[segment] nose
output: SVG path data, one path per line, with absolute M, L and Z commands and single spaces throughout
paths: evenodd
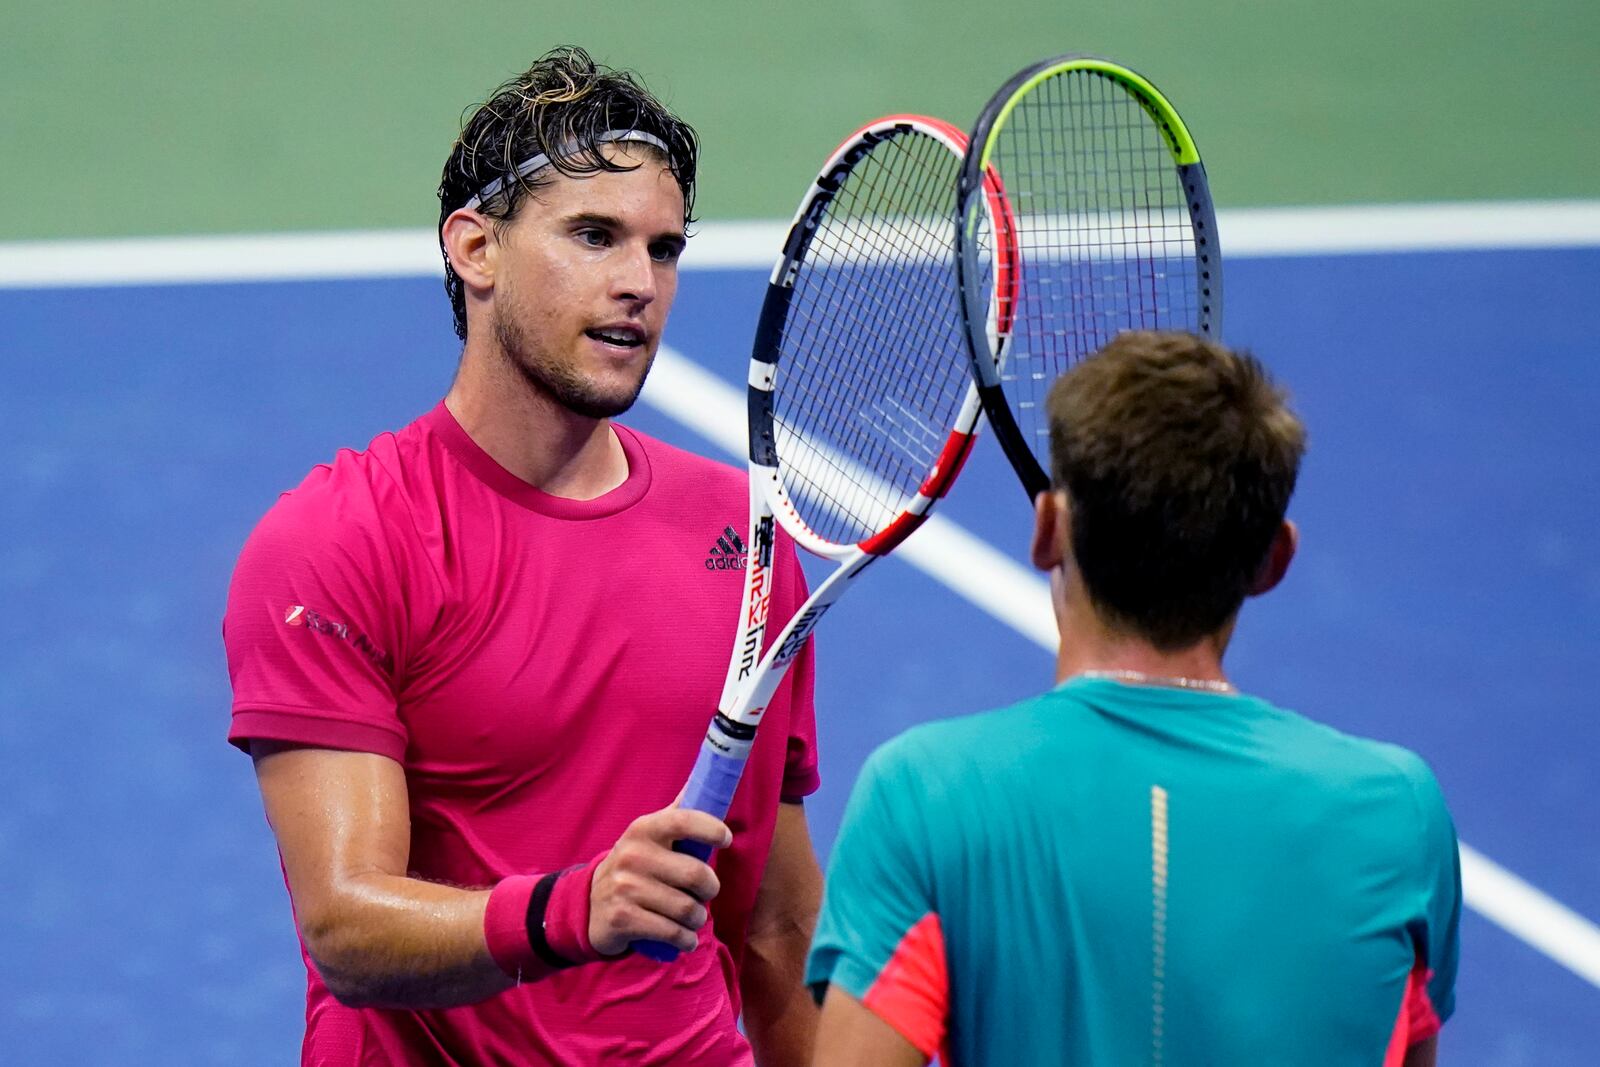
M 619 249 L 619 253 L 613 260 L 612 295 L 614 299 L 642 306 L 651 302 L 657 297 L 657 263 L 653 258 L 647 242 L 630 242 Z

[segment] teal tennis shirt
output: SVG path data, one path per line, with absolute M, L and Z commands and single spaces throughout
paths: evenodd
M 1294 1064 L 1298 1067 L 1399 1064 L 1408 1045 L 1432 1035 L 1453 1010 L 1461 894 L 1455 832 L 1438 785 L 1421 758 L 1397 746 L 1354 738 L 1249 696 L 1074 678 L 1044 695 L 999 711 L 918 726 L 873 753 L 855 786 L 829 865 L 824 903 L 806 974 L 814 989 L 837 983 L 923 1051 L 958 1067 L 1001 1064 L 1188 1065 Z

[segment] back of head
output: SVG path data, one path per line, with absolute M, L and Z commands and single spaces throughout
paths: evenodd
M 512 220 L 523 201 L 551 180 L 551 172 L 572 176 L 631 169 L 633 164 L 614 162 L 601 151 L 603 146 L 620 140 L 660 156 L 676 180 L 684 197 L 685 226 L 691 222 L 699 144 L 694 129 L 674 115 L 631 73 L 599 66 L 581 47 L 562 47 L 545 54 L 528 69 L 503 83 L 466 120 L 446 162 L 439 187 L 441 247 L 444 222 L 454 211 L 469 205 L 498 224 Z M 452 301 L 457 335 L 466 338 L 465 301 L 461 283 L 445 254 L 446 287 Z
M 1188 646 L 1225 625 L 1251 590 L 1284 517 L 1305 447 L 1305 429 L 1258 360 L 1189 334 L 1129 331 L 1060 377 L 1049 393 L 1053 483 L 1069 496 L 1073 558 L 1092 602 L 1108 623 L 1138 635 L 1166 652 Z

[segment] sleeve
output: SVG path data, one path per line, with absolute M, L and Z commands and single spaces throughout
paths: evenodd
M 401 640 L 397 585 L 375 515 L 360 506 L 360 495 L 330 499 L 329 493 L 296 491 L 281 497 L 248 538 L 233 574 L 222 628 L 233 695 L 230 742 L 247 750 L 251 739 L 277 740 L 403 757 L 408 736 L 397 714 L 396 664 Z
M 815 792 L 820 786 L 816 733 L 814 698 L 815 663 L 815 638 L 808 641 L 791 665 L 784 683 L 789 703 L 789 730 L 780 798 L 785 802 L 796 803 Z M 786 619 L 804 603 L 809 594 L 806 579 L 791 541 L 784 537 L 777 546 L 782 574 L 778 589 L 790 591 L 783 609 L 776 617 Z
M 1421 759 L 1416 757 L 1411 776 L 1413 789 L 1423 818 L 1419 918 L 1411 931 L 1420 967 L 1425 975 L 1425 1001 L 1411 1007 L 1413 1041 L 1431 1036 L 1453 1014 L 1459 955 L 1459 925 L 1462 899 L 1459 852 L 1454 824 L 1436 778 Z
M 852 793 L 829 863 L 822 909 L 807 966 L 806 981 L 820 1001 L 827 985 L 836 984 L 871 1010 L 931 1059 L 945 1039 L 949 1001 L 948 979 L 943 934 L 934 900 L 932 863 L 911 762 L 896 754 L 905 752 L 904 738 L 879 749 L 868 761 Z

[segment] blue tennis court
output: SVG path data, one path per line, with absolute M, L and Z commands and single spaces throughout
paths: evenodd
M 438 281 L 409 279 L 0 290 L 5 385 L 0 394 L 0 599 L 0 901 L 7 916 L 0 981 L 0 1063 L 281 1064 L 295 1059 L 304 983 L 285 894 L 248 761 L 224 743 L 230 699 L 219 630 L 228 573 L 250 525 L 312 465 L 427 411 L 449 385 L 457 350 Z M 1600 294 L 1600 248 L 1230 259 L 1225 338 L 1262 356 L 1289 385 L 1311 430 L 1311 451 L 1291 514 L 1302 527 L 1302 553 L 1282 590 L 1247 608 L 1229 664 L 1240 685 L 1337 726 L 1413 746 L 1435 767 L 1465 843 L 1576 912 L 1595 946 L 1600 905 L 1600 725 L 1592 675 L 1600 656 L 1600 565 L 1586 538 L 1600 523 L 1600 366 L 1578 312 Z M 820 849 L 827 849 L 856 768 L 872 746 L 911 723 L 1013 700 L 1050 683 L 1052 657 L 921 570 L 894 561 L 830 615 L 818 638 L 824 787 L 809 807 Z M 1594 1064 L 1600 1019 L 1600 958 L 1574 942 L 1587 975 L 1471 909 L 1464 917 L 1459 1011 L 1442 1036 L 1443 1062 L 1500 1067 Z M 687 359 L 741 389 L 764 271 L 686 271 L 667 341 Z M 985 441 L 942 515 L 1022 562 L 1030 511 L 992 442 Z M 646 402 L 624 421 L 668 440 L 715 455 L 718 445 Z

